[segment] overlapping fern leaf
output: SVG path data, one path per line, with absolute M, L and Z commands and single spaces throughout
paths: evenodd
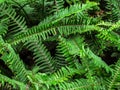
M 56 89 L 55 88 L 57 88 L 58 84 L 63 83 L 66 81 L 69 81 L 70 77 L 71 79 L 73 75 L 77 74 L 81 74 L 81 72 L 78 72 L 80 71 L 74 68 L 66 67 L 62 67 L 62 68 L 52 74 L 48 75 L 43 73 L 39 73 L 35 74 L 30 73 L 28 76 L 29 80 L 33 83 L 35 88 L 38 88 L 35 90 L 39 89 L 38 90 L 41 88 L 45 89 L 43 88 L 50 90 L 51 90 L 54 86 L 54 90 L 58 90 Z
M 112 76 L 108 81 L 109 85 L 108 86 L 108 90 L 117 89 L 119 89 L 120 87 L 119 80 L 120 82 L 120 72 L 119 74 L 120 68 L 120 61 L 119 59 L 115 66 L 114 72 Z
M 35 38 L 42 38 L 44 40 L 48 38 L 50 36 L 54 36 L 58 33 L 56 32 L 60 32 L 61 29 L 65 29 L 64 28 L 59 28 L 62 26 L 59 26 L 55 25 L 59 23 L 58 22 L 64 18 L 77 13 L 82 12 L 91 8 L 92 7 L 97 5 L 97 4 L 93 2 L 88 2 L 90 3 L 84 4 L 83 3 L 82 8 L 81 6 L 77 4 L 70 7 L 69 9 L 67 8 L 64 10 L 59 11 L 59 13 L 54 15 L 54 16 L 47 17 L 44 21 L 42 21 L 39 25 L 32 28 L 31 28 L 25 32 L 22 33 L 15 37 L 14 38 L 13 40 L 8 39 L 7 42 L 11 43 L 12 44 L 16 44 L 22 41 L 23 42 L 26 40 L 30 39 L 34 37 Z M 72 27 L 71 25 L 70 29 L 71 28 L 69 32 L 68 33 L 71 31 Z M 78 26 L 73 27 L 75 28 Z M 64 31 L 66 32 L 67 32 L 67 31 Z M 57 28 L 59 29 L 56 29 Z M 69 29 L 66 29 L 67 30 Z
M 39 41 L 35 40 L 36 41 L 32 40 L 30 41 L 29 41 L 26 43 L 25 44 L 26 47 L 33 52 L 34 57 L 33 57 L 35 61 L 35 65 L 38 66 L 39 66 L 39 70 L 42 72 L 46 73 L 50 73 L 54 72 L 54 64 L 53 66 L 54 62 L 53 59 L 48 51 L 44 45 L 43 43 L 42 45 L 42 41 L 37 40 Z
M 14 38 L 12 37 L 18 34 L 18 33 L 25 32 L 27 29 L 26 23 L 24 18 L 21 16 L 17 15 L 17 14 L 14 9 L 10 6 L 4 3 L 5 4 L 1 4 L 0 9 L 1 12 L 0 13 L 2 17 L 7 17 L 4 19 L 8 20 L 9 24 L 8 22 L 8 26 L 9 30 L 8 28 L 8 32 L 7 36 Z
M 64 8 L 63 4 L 64 6 L 64 0 L 56 0 L 52 1 L 52 9 L 51 7 L 49 13 L 51 13 L 60 12 L 58 11 Z
M 14 88 L 15 89 L 19 87 L 20 90 L 22 90 L 26 89 L 26 85 L 23 83 L 10 78 L 4 75 L 0 74 L 0 80 L 1 84 L 0 82 L 0 88 L 3 86 L 5 86 L 5 84 L 9 84 L 9 90 L 10 89 Z M 8 86 L 6 86 L 6 90 L 7 88 Z M 5 89 L 5 88 L 4 87 L 4 89 Z
M 69 52 L 69 48 L 68 44 L 67 44 L 65 39 L 61 37 L 59 37 L 59 45 L 57 47 L 56 60 L 56 65 L 57 63 L 56 67 L 58 65 L 59 66 L 63 66 L 68 65 L 72 67 L 72 65 L 73 67 L 76 62 L 76 58 L 72 56 Z
M 119 61 L 118 59 L 117 64 L 108 65 L 103 59 L 102 61 L 101 53 L 105 55 L 104 50 L 110 46 L 113 47 L 117 47 L 117 53 L 120 49 L 120 35 L 119 30 L 120 26 L 119 15 L 119 5 L 118 0 L 114 1 L 115 0 L 106 0 L 108 8 L 111 12 L 113 16 L 112 22 L 105 22 L 99 15 L 93 16 L 89 13 L 89 10 L 93 11 L 92 13 L 97 14 L 94 12 L 94 8 L 99 7 L 97 3 L 87 0 L 83 3 L 78 0 L 53 0 L 55 1 L 49 0 L 30 0 L 27 4 L 27 0 L 22 0 L 26 2 L 25 6 L 28 4 L 28 8 L 34 8 L 32 11 L 40 9 L 42 13 L 39 21 L 38 25 L 28 28 L 26 24 L 25 19 L 18 14 L 14 8 L 9 2 L 0 3 L 0 54 L 0 58 L 7 67 L 11 70 L 12 76 L 0 74 L 0 89 L 10 84 L 10 88 L 15 89 L 19 89 L 23 90 L 27 89 L 34 90 L 107 90 L 120 89 L 120 77 L 119 73 L 120 69 Z M 29 59 L 32 63 L 32 70 L 27 70 L 25 67 L 26 63 L 22 63 L 24 62 L 19 55 L 20 54 L 20 50 L 24 48 L 31 51 L 33 55 L 28 59 L 25 58 L 27 63 Z M 52 46 L 51 50 L 51 45 L 45 46 L 47 45 L 43 44 L 48 42 L 54 41 L 55 46 Z M 21 1 L 19 1 L 20 6 L 23 5 L 22 9 L 24 8 L 24 4 L 21 4 Z M 46 12 L 50 5 L 50 13 Z M 21 48 L 18 51 L 16 47 Z M 113 5 L 112 12 L 110 9 Z M 25 46 L 23 48 L 19 45 Z M 51 10 L 51 5 L 53 6 Z M 42 15 L 46 14 L 44 17 Z M 30 21 L 26 23 L 31 23 Z M 26 65 L 30 67 L 31 65 Z M 41 7 L 42 9 L 38 8 Z
M 120 0 L 104 0 L 108 3 L 107 4 L 106 8 L 109 10 L 108 14 L 110 18 L 108 19 L 111 21 L 115 22 L 119 20 L 120 20 Z
M 88 83 L 90 82 L 85 79 L 79 79 L 81 80 L 76 80 L 71 82 L 67 82 L 61 83 L 58 85 L 59 87 L 60 88 L 55 90 L 65 90 L 63 89 L 68 90 L 106 90 L 106 87 L 102 84 L 104 83 L 100 81 L 103 79 L 99 80 L 101 79 L 97 80 L 97 79 L 93 82 L 95 83 Z M 94 87 L 96 88 L 93 88 Z
M 12 46 L 8 44 L 3 41 L 2 36 L 0 39 L 1 39 L 0 42 L 1 42 L 0 47 L 0 53 L 2 54 L 1 58 L 5 63 L 11 70 L 14 74 L 14 78 L 19 81 L 26 82 L 27 80 L 26 75 L 27 77 L 27 70 L 26 70 L 24 65 L 22 61 L 20 59 L 18 54 L 16 54 L 16 53 L 12 47 L 10 47 Z
M 119 33 L 115 32 L 119 30 L 120 25 L 120 21 L 115 22 L 117 23 L 111 23 L 105 22 L 107 23 L 104 22 L 97 25 L 101 25 L 102 27 L 102 25 L 106 27 L 107 28 L 102 28 L 97 30 L 100 32 L 97 36 L 98 38 L 102 38 L 104 40 L 109 41 L 114 44 L 115 44 L 115 45 L 119 50 L 120 48 L 119 42 L 120 38 L 120 37 Z

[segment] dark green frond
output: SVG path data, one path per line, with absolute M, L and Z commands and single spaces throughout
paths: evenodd
M 37 40 L 33 41 L 35 40 L 31 41 L 27 41 L 29 42 L 25 43 L 25 46 L 27 46 L 27 48 L 33 52 L 34 57 L 33 58 L 35 61 L 35 65 L 39 66 L 39 70 L 42 72 L 46 73 L 50 73 L 54 72 L 54 68 L 53 64 L 54 62 L 50 54 L 46 48 L 42 43 L 41 41 L 35 41 Z
M 107 4 L 106 8 L 109 10 L 108 15 L 110 16 L 109 20 L 115 22 L 119 20 L 120 20 L 120 0 L 104 0 L 108 3 Z

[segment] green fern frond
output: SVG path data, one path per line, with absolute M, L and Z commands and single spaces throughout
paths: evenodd
M 78 79 L 80 80 L 76 80 L 71 82 L 66 82 L 58 84 L 58 86 L 59 88 L 55 90 L 105 90 L 107 89 L 103 86 L 105 85 L 100 85 L 102 84 L 100 80 L 95 80 L 94 83 L 92 83 L 88 81 L 86 80 L 88 79 Z M 98 88 L 93 88 L 93 87 L 97 87 Z
M 13 49 L 11 48 L 11 46 L 9 45 L 7 47 L 8 50 L 10 50 L 8 51 L 9 53 L 4 53 L 1 58 L 6 63 L 6 65 L 8 65 L 8 66 L 12 71 L 15 75 L 15 79 L 19 81 L 26 82 L 27 81 L 26 75 L 27 76 L 27 72 L 22 61 L 20 59 L 18 55 L 17 56 Z M 10 52 L 9 52 L 10 51 Z
M 6 34 L 8 30 L 8 25 L 7 27 L 8 20 L 4 19 L 0 21 L 0 35 L 6 36 L 4 35 Z
M 13 86 L 11 87 L 15 89 L 25 90 L 27 87 L 24 83 L 17 81 L 13 79 L 7 77 L 7 76 L 0 74 L 0 87 L 5 85 L 5 83 L 7 83 Z M 18 87 L 19 87 L 19 88 L 18 89 Z
M 7 6 L 6 4 L 2 4 L 0 8 L 2 9 L 0 9 L 1 13 L 0 13 L 2 16 L 6 16 L 9 21 L 9 34 L 7 35 L 12 35 L 12 37 L 15 33 L 17 36 L 18 33 L 25 32 L 27 29 L 26 23 L 24 18 L 21 16 L 17 15 L 15 11 L 11 6 Z
M 24 66 L 23 62 L 21 61 L 19 57 L 15 52 L 13 48 L 12 49 L 11 45 L 8 44 L 3 41 L 2 36 L 0 39 L 1 44 L 0 47 L 1 47 L 0 50 L 1 55 L 2 53 L 1 60 L 3 60 L 7 66 L 11 69 L 15 76 L 15 79 L 19 81 L 26 82 L 27 80 L 27 76 L 26 78 L 27 74 L 27 71 Z
M 89 58 L 92 59 L 94 64 L 100 68 L 106 68 L 104 69 L 108 72 L 106 73 L 113 72 L 111 68 L 99 57 L 93 53 L 90 49 L 86 49 L 88 50 L 86 51 Z
M 115 86 L 116 83 L 120 81 L 120 77 L 119 79 L 120 73 L 120 61 L 119 59 L 116 65 L 114 70 L 113 77 L 108 81 L 109 85 L 108 86 L 108 90 L 113 90 L 115 88 L 119 87 L 119 85 L 117 86 Z
M 48 36 L 52 35 L 56 35 L 57 32 L 55 28 L 57 27 L 51 27 L 55 25 L 54 24 L 58 22 L 64 18 L 70 16 L 70 15 L 75 14 L 81 12 L 85 10 L 87 10 L 96 5 L 96 3 L 92 2 L 90 2 L 86 4 L 81 7 L 80 5 L 75 5 L 71 6 L 68 10 L 68 8 L 64 10 L 59 11 L 59 13 L 54 15 L 55 16 L 51 16 L 47 18 L 37 26 L 32 28 L 29 30 L 27 30 L 27 31 L 20 34 L 14 38 L 13 37 L 11 41 L 11 39 L 6 40 L 10 43 L 12 43 L 16 44 L 22 41 L 24 42 L 26 40 L 30 39 L 34 37 L 35 38 L 42 37 L 42 38 L 44 41 L 47 37 L 48 39 Z
M 105 22 L 103 21 L 97 24 L 97 26 L 104 28 L 102 29 L 107 29 L 107 31 L 116 31 L 120 26 L 120 20 L 116 21 L 118 22 L 113 23 L 109 22 Z M 97 31 L 101 31 L 103 30 L 99 30 Z
M 111 43 L 115 44 L 115 46 L 119 49 L 120 49 L 119 40 L 120 42 L 120 37 L 119 33 L 114 32 L 117 31 L 118 31 L 120 26 L 120 21 L 119 21 L 115 23 L 104 23 L 104 22 L 100 24 L 97 25 L 103 25 L 104 28 L 102 28 L 97 31 L 101 32 L 97 35 L 97 38 L 100 38 L 106 41 L 110 41 Z M 104 27 L 104 26 L 105 26 L 106 27 Z
M 59 83 L 69 80 L 70 77 L 71 79 L 73 75 L 77 74 L 81 74 L 82 72 L 74 68 L 67 67 L 63 67 L 57 71 L 49 76 L 49 77 L 47 82 L 52 85 L 57 85 Z
M 78 14 L 76 13 L 82 12 L 88 10 L 97 5 L 97 3 L 93 2 L 89 2 L 87 3 L 82 5 L 82 6 L 78 4 L 76 4 L 69 7 L 71 8 L 66 8 L 62 10 L 61 9 L 58 13 L 56 12 L 54 16 L 50 16 L 45 19 L 44 21 L 40 22 L 40 24 L 46 24 L 46 22 L 49 26 L 49 24 L 53 24 L 61 20 L 66 17 L 70 16 L 71 15 Z
M 65 90 L 63 89 L 68 90 L 92 90 L 92 89 L 97 90 L 106 90 L 106 85 L 104 85 L 104 80 L 96 78 L 95 77 L 94 83 L 91 82 L 87 79 L 81 79 L 73 81 L 72 79 L 72 76 L 76 74 L 80 74 L 80 70 L 74 69 L 75 68 L 64 67 L 66 68 L 61 68 L 61 69 L 54 73 L 49 75 L 42 73 L 32 74 L 31 72 L 28 76 L 28 77 L 30 81 L 34 86 L 35 88 L 36 86 L 36 90 L 39 90 L 41 88 L 42 90 L 46 89 L 51 90 Z M 68 79 L 70 79 L 71 77 L 71 80 Z
M 65 64 L 70 66 L 73 67 L 74 66 L 76 61 L 74 60 L 76 60 L 69 52 L 69 47 L 67 43 L 66 44 L 66 39 L 61 37 L 59 37 L 59 42 L 57 48 L 57 55 L 56 53 L 57 63 L 58 65 L 63 63 L 63 62 L 67 62 L 63 64 L 65 65 Z M 61 61 L 62 58 L 62 62 Z M 59 62 L 59 60 L 60 60 L 60 61 Z
M 76 69 L 68 67 L 64 67 L 62 68 L 56 72 L 55 72 L 52 74 L 48 75 L 44 73 L 39 73 L 32 75 L 31 76 L 32 73 L 29 74 L 28 77 L 31 82 L 35 84 L 33 85 L 38 85 L 38 88 L 41 88 L 45 86 L 49 88 L 48 89 L 52 86 L 56 86 L 56 85 L 65 81 L 69 81 L 67 80 L 72 77 L 72 76 L 76 74 L 80 74 L 80 71 Z
M 97 35 L 97 38 L 100 38 L 104 40 L 109 41 L 114 44 L 115 44 L 115 45 L 118 49 L 119 51 L 120 49 L 120 43 L 119 45 L 120 38 L 119 34 L 116 33 L 112 31 L 111 32 L 106 30 L 102 30 L 100 33 L 100 34 Z
M 120 1 L 118 0 L 105 0 L 107 3 L 106 9 L 108 9 L 109 10 L 108 15 L 110 17 L 109 20 L 113 20 L 111 21 L 115 22 L 119 20 L 120 20 Z
M 69 47 L 71 50 L 70 49 L 71 54 L 75 55 L 79 55 L 81 58 L 86 59 L 86 58 L 91 59 L 93 63 L 97 66 L 101 68 L 102 67 L 103 69 L 104 67 L 107 72 L 111 72 L 112 69 L 110 68 L 109 67 L 103 60 L 92 52 L 89 48 L 85 48 L 86 45 L 85 44 L 83 41 L 84 39 L 80 37 L 77 36 L 73 38 L 69 40 L 68 39 Z
M 35 40 L 36 41 L 32 40 L 34 41 L 29 41 L 25 43 L 25 46 L 27 46 L 27 48 L 33 52 L 34 57 L 33 58 L 35 61 L 35 65 L 39 66 L 39 70 L 42 72 L 46 73 L 50 73 L 54 72 L 54 68 L 53 64 L 54 62 L 50 54 L 46 48 L 42 43 L 43 42 L 39 41 Z
M 56 33 L 60 33 L 60 35 L 69 36 L 67 35 L 79 33 L 81 34 L 82 33 L 93 31 L 98 29 L 98 27 L 94 25 L 62 25 L 60 26 L 51 27 L 47 28 L 44 28 L 44 26 L 36 27 L 32 28 L 29 30 L 28 31 L 28 32 L 21 34 L 20 34 L 17 36 L 11 39 L 8 39 L 7 42 L 11 44 L 15 44 L 15 45 L 21 42 L 21 41 L 24 42 L 29 39 L 36 38 L 40 38 L 44 40 L 48 39 L 52 36 L 54 36 L 58 34 Z
M 53 13 L 57 12 L 65 7 L 63 7 L 64 1 L 65 0 L 56 0 L 52 1 L 53 5 L 52 4 L 52 8 L 51 8 L 49 13 Z

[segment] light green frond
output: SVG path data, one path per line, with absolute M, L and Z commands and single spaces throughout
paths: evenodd
M 62 82 L 70 80 L 68 79 L 73 77 L 72 76 L 78 73 L 79 75 L 80 71 L 79 70 L 72 68 L 66 67 L 64 67 L 62 68 L 56 72 L 54 72 L 54 73 L 49 75 L 48 73 L 48 75 L 44 73 L 40 73 L 33 75 L 31 75 L 32 73 L 29 75 L 28 76 L 31 82 L 35 84 L 39 84 L 38 85 L 39 88 L 43 86 L 43 87 L 46 86 L 49 88 L 52 86 L 56 86 L 58 83 L 62 83 Z
M 80 57 L 84 59 L 88 58 L 89 60 L 93 60 L 92 61 L 96 66 L 101 68 L 102 67 L 103 69 L 104 67 L 107 72 L 111 72 L 112 71 L 110 67 L 109 69 L 109 66 L 99 57 L 92 52 L 89 48 L 85 48 L 86 45 L 85 44 L 83 41 L 84 39 L 80 37 L 77 37 L 73 38 L 69 40 L 68 41 L 70 48 L 69 46 L 71 54 L 75 55 L 79 55 Z
M 104 40 L 109 41 L 114 44 L 115 44 L 115 45 L 119 50 L 120 48 L 120 43 L 119 45 L 120 37 L 119 33 L 115 32 L 119 30 L 120 25 L 120 21 L 119 21 L 115 23 L 104 23 L 104 22 L 98 25 L 100 25 L 104 27 L 103 29 L 102 27 L 100 31 L 100 29 L 97 31 L 101 32 L 97 35 L 97 38 L 100 38 Z
M 70 50 L 69 50 L 69 45 L 66 43 L 66 39 L 61 37 L 59 37 L 59 43 L 57 47 L 57 54 L 56 54 L 56 57 L 58 59 L 58 62 L 57 63 L 58 63 L 58 65 L 63 63 L 63 62 L 66 62 L 66 63 L 64 63 L 64 66 L 65 64 L 70 66 L 73 67 L 75 64 L 76 63 L 76 58 L 74 57 L 69 53 Z M 59 63 L 59 60 L 61 60 L 61 57 L 63 62 L 61 62 Z M 60 58 L 60 59 L 59 58 Z
M 97 80 L 94 81 L 94 83 L 90 83 L 86 80 L 88 79 L 78 79 L 80 80 L 76 80 L 71 82 L 66 82 L 58 84 L 59 89 L 55 89 L 58 90 L 106 90 L 106 89 L 103 84 L 103 87 L 101 84 L 103 83 L 101 81 Z M 94 88 L 95 87 L 97 88 Z

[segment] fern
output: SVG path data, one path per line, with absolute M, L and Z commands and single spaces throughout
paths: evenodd
M 0 74 L 0 80 L 1 84 L 0 82 L 0 87 L 5 85 L 5 83 L 9 83 L 8 84 L 12 85 L 12 88 L 17 89 L 18 89 L 18 86 L 20 90 L 26 89 L 26 85 L 25 84 L 20 82 L 7 77 L 4 75 Z
M 3 36 L 7 33 L 8 28 L 9 27 L 5 24 L 8 23 L 8 20 L 4 19 L 5 20 L 1 20 L 0 25 L 0 35 L 4 35 Z
M 81 5 L 77 5 L 71 6 L 68 10 L 68 8 L 59 12 L 58 14 L 53 16 L 54 17 L 49 17 L 47 18 L 37 26 L 34 27 L 27 31 L 27 32 L 20 34 L 14 38 L 15 39 L 11 41 L 13 42 L 12 43 L 16 44 L 22 41 L 23 42 L 28 39 L 31 39 L 32 37 L 37 38 L 39 37 L 43 39 L 44 40 L 48 38 L 49 34 L 52 35 L 56 35 L 57 32 L 56 32 L 55 28 L 51 27 L 51 25 L 53 25 L 57 22 L 64 18 L 65 17 L 69 16 L 73 14 L 78 13 L 91 8 L 92 7 L 96 5 L 96 3 L 89 3 L 87 4 L 86 4 L 81 7 L 79 6 Z M 8 42 L 11 43 L 10 41 L 12 40 L 9 39 L 8 38 Z M 24 35 L 24 39 L 23 37 Z
M 12 35 L 12 37 L 15 33 L 17 36 L 18 31 L 20 33 L 21 32 L 25 32 L 27 29 L 27 25 L 26 27 L 25 23 L 26 25 L 25 20 L 23 17 L 19 16 L 17 16 L 15 11 L 16 10 L 12 9 L 9 5 L 8 8 L 6 4 L 2 4 L 0 8 L 2 9 L 0 9 L 2 16 L 6 16 L 8 18 L 5 18 L 9 20 L 9 25 L 10 29 L 9 30 L 9 34 L 6 35 Z
M 108 16 L 109 14 L 111 18 L 109 19 L 112 20 L 114 22 L 118 21 L 120 18 L 120 11 L 119 0 L 104 0 L 108 3 L 107 4 L 106 8 L 111 11 L 108 12 Z
M 119 34 L 114 31 L 117 31 L 118 27 L 119 29 L 119 24 L 120 22 L 119 21 L 114 24 L 108 23 L 104 23 L 101 25 L 110 26 L 107 30 L 106 27 L 104 30 L 103 27 L 100 31 L 99 35 L 98 33 L 98 38 L 101 38 L 105 40 L 110 41 L 116 45 L 116 48 L 117 46 L 119 50 Z
M 120 86 L 118 85 L 117 87 L 116 83 L 119 82 L 119 75 L 120 73 L 119 72 L 120 68 L 119 63 L 119 59 L 115 67 L 113 77 L 107 82 L 109 82 L 108 89 L 108 90 L 112 90 L 114 88 L 118 89 L 116 88 Z
M 22 61 L 21 61 L 19 57 L 15 52 L 11 46 L 11 45 L 8 44 L 3 41 L 2 37 L 0 38 L 1 40 L 0 41 L 1 43 L 0 48 L 1 46 L 0 51 L 1 55 L 2 53 L 1 59 L 5 62 L 6 66 L 7 64 L 8 66 L 12 71 L 15 75 L 15 78 L 16 80 L 26 82 L 27 80 L 26 75 L 27 77 L 27 72 Z
M 59 10 L 63 9 L 63 7 L 64 1 L 62 0 L 55 0 L 51 2 L 53 3 L 52 6 L 53 4 L 52 9 L 51 8 L 49 13 L 52 13 L 59 12 Z
M 34 86 L 39 89 L 40 88 L 44 88 L 51 89 L 53 85 L 55 87 L 58 85 L 56 84 L 63 83 L 65 82 L 63 81 L 68 81 L 68 78 L 70 78 L 77 73 L 80 74 L 79 70 L 73 68 L 65 67 L 63 68 L 62 68 L 56 72 L 54 72 L 54 73 L 49 75 L 41 73 L 31 75 L 31 72 L 28 77 L 33 84 L 34 82 Z
M 105 0 L 107 5 L 108 6 L 104 6 L 107 9 L 103 9 L 103 5 L 103 1 L 99 0 L 93 2 L 89 0 L 82 1 L 76 0 L 29 0 L 31 1 L 25 0 L 19 1 L 11 0 L 7 0 L 9 1 L 0 2 L 0 58 L 1 62 L 0 67 L 0 89 L 8 89 L 23 90 L 27 89 L 32 90 L 107 90 L 120 89 L 120 78 L 119 73 L 120 67 L 118 58 L 120 58 L 119 54 L 120 46 L 119 42 L 120 38 L 119 33 L 120 35 L 119 29 L 120 25 L 119 16 L 119 4 L 118 0 Z M 108 62 L 112 62 L 112 64 L 106 63 Z M 107 16 L 109 18 L 104 18 Z
M 69 82 L 61 83 L 59 85 L 60 90 L 65 90 L 63 89 L 68 90 L 92 90 L 93 88 L 93 86 L 94 86 L 98 87 L 93 89 L 95 90 L 102 90 L 100 89 L 105 90 L 107 89 L 105 88 L 103 84 L 103 86 L 101 85 L 102 83 L 101 82 L 96 80 L 95 83 L 96 84 L 87 82 L 87 80 L 85 79 L 79 79 L 81 80 L 76 80 L 70 83 Z M 58 89 L 57 88 L 57 90 L 58 90 Z
M 33 53 L 34 57 L 33 57 L 35 60 L 35 65 L 39 66 L 39 69 L 41 72 L 50 73 L 54 72 L 54 70 L 53 62 L 52 58 L 50 54 L 42 43 L 41 41 L 35 41 L 37 40 L 33 41 L 34 40 L 30 41 L 29 41 L 26 43 L 25 44 L 29 50 L 30 48 L 31 52 L 32 50 L 34 54 Z

